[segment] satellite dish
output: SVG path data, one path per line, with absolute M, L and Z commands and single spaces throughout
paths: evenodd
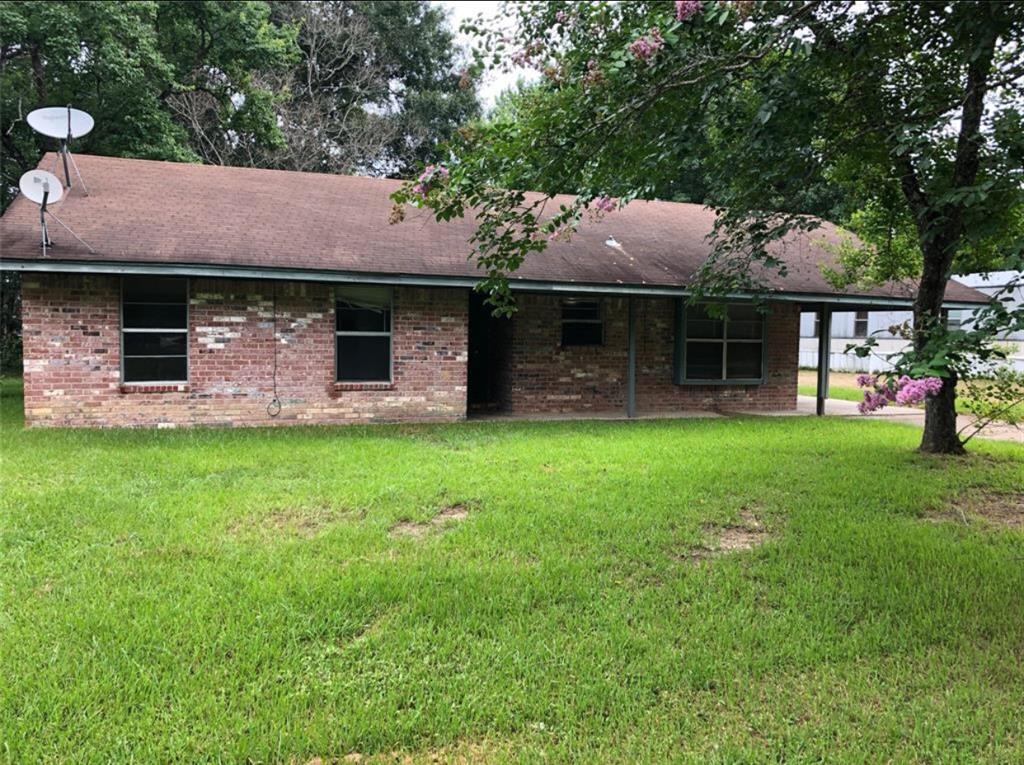
M 34 110 L 27 115 L 27 122 L 36 132 L 48 137 L 64 140 L 83 137 L 91 131 L 95 124 L 94 119 L 87 112 L 69 107 L 46 107 Z
M 71 153 L 69 146 L 72 139 L 81 137 L 87 134 L 93 129 L 95 122 L 89 114 L 81 110 L 75 109 L 69 105 L 65 107 L 46 107 L 34 110 L 27 115 L 27 122 L 37 133 L 52 138 L 58 139 L 60 143 L 58 153 L 63 162 L 65 182 L 67 189 L 72 188 L 69 164 L 73 167 L 86 195 L 88 195 L 88 190 Z
M 44 170 L 32 170 L 22 175 L 19 184 L 20 191 L 26 198 L 39 205 L 46 203 L 55 203 L 63 197 L 63 187 L 61 181 L 53 174 Z
M 44 258 L 49 248 L 54 246 L 48 234 L 47 215 L 53 218 L 75 238 L 91 252 L 95 251 L 62 221 L 48 209 L 48 205 L 58 201 L 62 198 L 64 190 L 60 180 L 56 175 L 47 171 L 38 169 L 29 171 L 22 175 L 19 181 L 19 187 L 23 195 L 31 201 L 40 206 L 41 244 Z

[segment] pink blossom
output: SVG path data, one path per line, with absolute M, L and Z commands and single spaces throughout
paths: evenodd
M 681 22 L 689 19 L 702 11 L 703 3 L 699 0 L 676 0 L 676 19 Z
M 437 165 L 431 164 L 426 166 L 418 178 L 416 183 L 411 190 L 412 194 L 425 199 L 431 188 L 432 183 L 437 179 L 445 180 L 449 177 L 450 173 L 448 169 L 442 165 Z
M 613 212 L 616 208 L 616 204 L 614 200 L 607 196 L 599 196 L 594 201 L 594 205 L 597 211 L 604 213 Z
M 656 53 L 664 47 L 664 40 L 659 29 L 655 27 L 651 29 L 649 35 L 638 38 L 628 46 L 630 51 L 639 61 L 648 62 L 653 58 Z
M 914 405 L 922 403 L 927 397 L 938 394 L 942 387 L 942 379 L 933 377 L 915 380 L 905 376 L 898 381 L 899 390 L 896 394 L 896 402 L 902 405 Z
M 594 59 L 590 59 L 587 63 L 587 70 L 582 79 L 583 83 L 588 86 L 596 84 L 600 82 L 605 78 L 600 68 L 598 62 Z
M 557 22 L 564 24 L 568 21 L 569 17 L 568 13 L 563 10 L 558 10 L 555 17 Z
M 547 237 L 549 241 L 570 241 L 574 228 L 570 223 L 564 223 L 550 231 Z
M 860 375 L 857 379 L 858 385 L 865 388 L 864 399 L 858 406 L 858 410 L 863 414 L 879 410 L 891 403 L 907 406 L 917 405 L 923 402 L 927 397 L 936 395 L 941 391 L 943 384 L 941 378 L 933 377 L 914 379 L 904 375 L 894 382 L 879 382 L 874 375 Z

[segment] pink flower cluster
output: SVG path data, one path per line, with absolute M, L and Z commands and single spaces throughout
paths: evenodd
M 608 213 L 614 211 L 616 208 L 616 204 L 615 200 L 607 196 L 600 196 L 595 199 L 594 202 L 595 209 L 601 213 Z
M 587 70 L 582 79 L 585 86 L 594 85 L 600 83 L 604 78 L 602 71 L 600 70 L 598 62 L 594 59 L 590 59 L 587 63 Z
M 565 24 L 570 18 L 568 13 L 563 10 L 558 10 L 555 17 L 558 23 Z
M 679 22 L 685 21 L 702 11 L 703 7 L 701 0 L 676 0 L 676 17 Z
M 432 183 L 439 179 L 446 180 L 450 174 L 448 169 L 442 165 L 437 165 L 431 164 L 426 166 L 424 170 L 419 177 L 416 184 L 412 188 L 412 193 L 424 200 L 431 189 Z
M 523 48 L 513 53 L 511 57 L 512 62 L 517 66 L 528 68 L 540 68 L 541 64 L 539 60 L 540 55 L 544 50 L 544 43 L 539 40 L 534 40 Z
M 941 391 L 943 383 L 940 378 L 932 377 L 917 379 L 913 379 L 903 375 L 897 383 L 898 389 L 896 396 L 896 402 L 901 405 L 914 405 L 922 403 L 927 397 L 936 395 Z
M 639 61 L 648 62 L 653 58 L 656 53 L 664 47 L 665 42 L 660 30 L 656 27 L 651 29 L 649 35 L 638 38 L 628 46 L 630 51 Z
M 942 378 L 932 377 L 914 379 L 904 374 L 894 383 L 887 381 L 879 381 L 875 375 L 863 374 L 857 377 L 857 386 L 868 389 L 864 393 L 864 400 L 857 406 L 860 413 L 865 414 L 879 410 L 891 403 L 907 406 L 920 404 L 929 396 L 934 396 L 941 391 L 943 384 Z

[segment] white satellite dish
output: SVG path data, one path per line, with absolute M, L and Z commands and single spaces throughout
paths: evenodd
M 64 140 L 83 137 L 91 131 L 95 124 L 94 119 L 87 112 L 69 107 L 46 107 L 34 110 L 27 115 L 27 123 L 37 132 L 48 137 Z
M 60 143 L 58 153 L 63 162 L 65 182 L 68 189 L 72 187 L 69 164 L 73 167 L 86 195 L 88 195 L 88 190 L 70 150 L 71 139 L 83 137 L 92 130 L 95 124 L 94 119 L 87 112 L 69 107 L 46 107 L 34 110 L 27 115 L 27 121 L 30 127 L 43 136 L 58 139 Z
M 41 243 L 44 258 L 47 254 L 47 249 L 54 246 L 48 234 L 47 214 L 55 220 L 92 253 L 94 249 L 81 239 L 62 221 L 48 209 L 49 204 L 59 201 L 63 196 L 64 189 L 58 177 L 48 171 L 36 169 L 29 171 L 22 175 L 19 181 L 19 187 L 22 193 L 27 199 L 40 206 Z
M 63 187 L 60 180 L 53 174 L 47 171 L 38 169 L 24 173 L 19 182 L 20 191 L 26 198 L 39 205 L 58 202 L 63 197 Z

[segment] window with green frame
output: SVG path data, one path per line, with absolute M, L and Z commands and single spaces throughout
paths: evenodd
M 724 316 L 710 313 L 705 305 L 685 305 L 680 301 L 675 364 L 675 383 L 680 384 L 760 384 L 765 378 L 765 317 L 754 305 L 737 303 L 726 305 Z

